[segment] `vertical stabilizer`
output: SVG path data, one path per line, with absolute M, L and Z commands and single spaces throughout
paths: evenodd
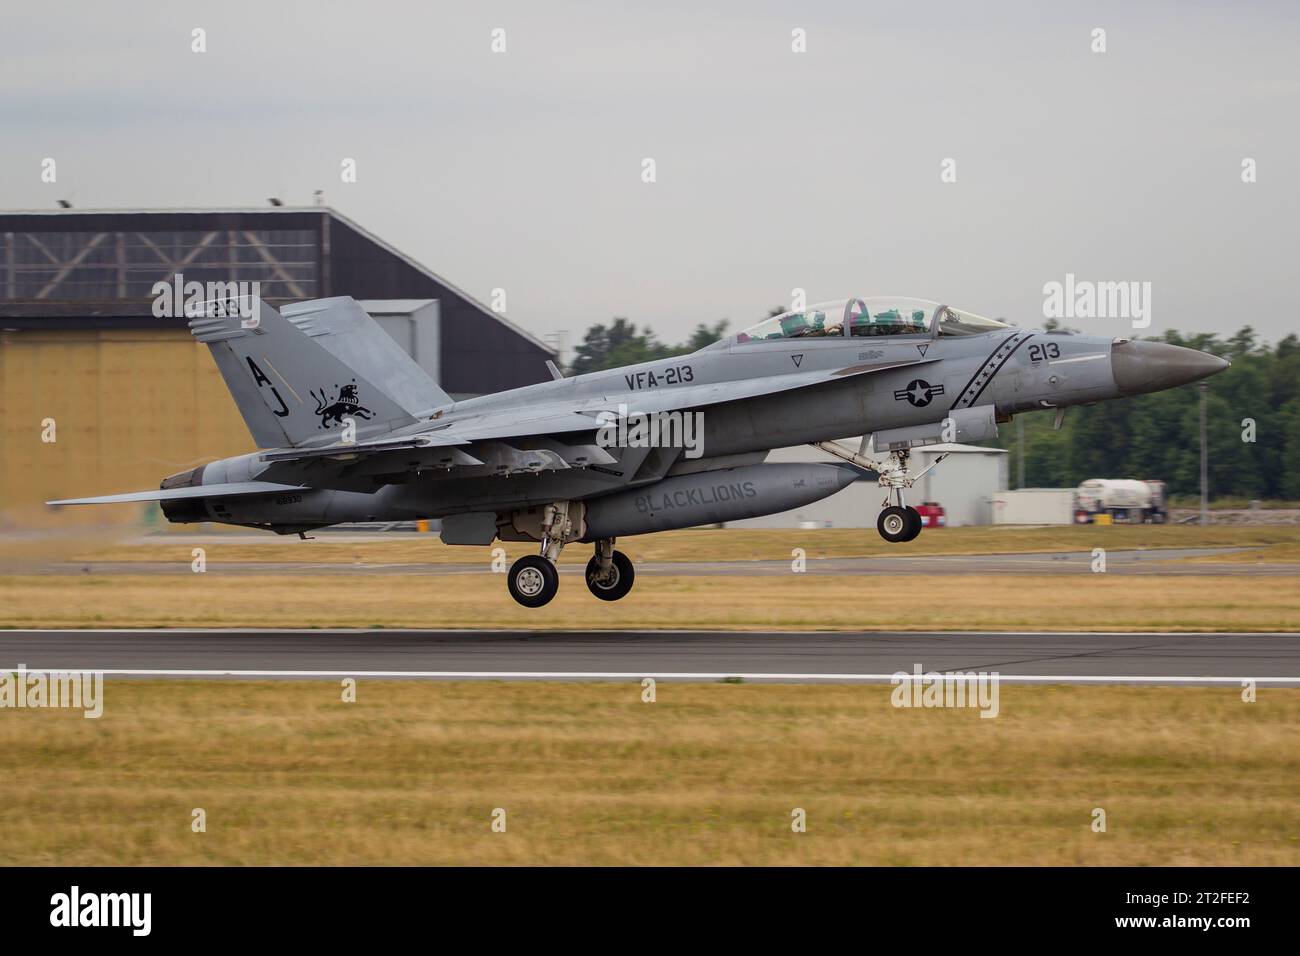
M 238 313 L 225 315 L 220 303 L 205 303 L 201 314 L 191 317 L 188 324 L 195 339 L 208 345 L 219 369 L 256 443 L 263 448 L 337 440 L 347 418 L 355 422 L 357 436 L 385 432 L 416 422 L 410 414 L 357 369 L 332 354 L 271 307 L 258 300 L 256 318 L 242 319 Z

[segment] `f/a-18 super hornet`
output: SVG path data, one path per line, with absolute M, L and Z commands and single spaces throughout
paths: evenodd
M 614 545 L 618 537 L 757 517 L 796 508 L 829 496 L 864 476 L 873 476 L 885 492 L 877 530 L 890 542 L 910 541 L 921 531 L 921 518 L 903 497 L 919 475 L 909 472 L 909 449 L 942 441 L 982 442 L 1015 413 L 1051 408 L 1060 417 L 1066 407 L 1171 388 L 1215 374 L 1229 364 L 1213 355 L 1169 344 L 1017 327 L 934 302 L 905 298 L 856 298 L 785 312 L 688 355 L 566 378 L 550 363 L 552 381 L 456 402 L 440 389 L 351 298 L 299 302 L 278 311 L 258 301 L 252 320 L 222 303 L 209 303 L 188 321 L 192 332 L 211 352 L 260 451 L 217 461 L 164 479 L 159 490 L 53 502 L 60 505 L 157 500 L 170 522 L 222 522 L 288 534 L 341 523 L 440 518 L 444 543 L 483 546 L 498 541 L 535 541 L 540 553 L 519 558 L 506 574 L 509 593 L 523 606 L 544 606 L 558 591 L 557 559 L 564 546 L 581 541 L 594 546 L 585 579 L 595 597 L 613 601 L 629 593 L 634 566 Z M 771 448 L 814 444 L 841 461 L 805 464 L 763 463 Z M 836 440 L 865 435 L 857 449 Z

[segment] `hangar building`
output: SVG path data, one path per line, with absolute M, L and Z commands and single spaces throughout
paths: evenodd
M 552 348 L 330 207 L 246 210 L 55 211 L 0 213 L 0 521 L 41 514 L 40 502 L 49 498 L 151 488 L 160 477 L 216 458 L 253 451 L 253 444 L 206 348 L 192 340 L 182 319 L 155 317 L 153 285 L 182 273 L 186 282 L 258 281 L 263 299 L 272 306 L 342 294 L 354 297 L 456 399 L 548 380 L 545 361 L 555 357 Z

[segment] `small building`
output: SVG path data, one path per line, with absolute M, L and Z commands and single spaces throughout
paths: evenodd
M 1029 525 L 1050 525 L 1073 524 L 1076 519 L 1076 494 L 1074 489 L 1038 488 L 1028 488 L 1011 491 L 1003 491 L 993 497 L 993 523 L 998 524 Z
M 995 495 L 1006 490 L 1008 478 L 1007 450 L 955 443 L 943 443 L 920 447 L 912 451 L 910 468 L 914 473 L 924 470 L 941 454 L 949 454 L 948 458 L 924 475 L 904 497 L 908 504 L 934 502 L 944 507 L 947 527 L 993 524 L 992 503 Z M 860 479 L 829 498 L 783 513 L 731 523 L 728 527 L 769 528 L 824 528 L 829 527 L 874 528 L 886 496 L 873 475 L 863 475 Z M 805 445 L 774 450 L 765 461 L 772 463 L 807 462 L 840 462 L 838 458 L 812 446 Z M 861 439 L 846 439 L 840 443 L 856 451 Z

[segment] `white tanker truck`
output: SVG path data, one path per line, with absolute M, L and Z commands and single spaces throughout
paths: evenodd
M 1166 487 L 1163 481 L 1124 479 L 1090 479 L 1081 483 L 1076 491 L 1077 517 L 1080 522 L 1091 522 L 1096 515 L 1107 514 L 1116 522 L 1141 523 L 1145 522 L 1162 523 L 1167 519 Z

